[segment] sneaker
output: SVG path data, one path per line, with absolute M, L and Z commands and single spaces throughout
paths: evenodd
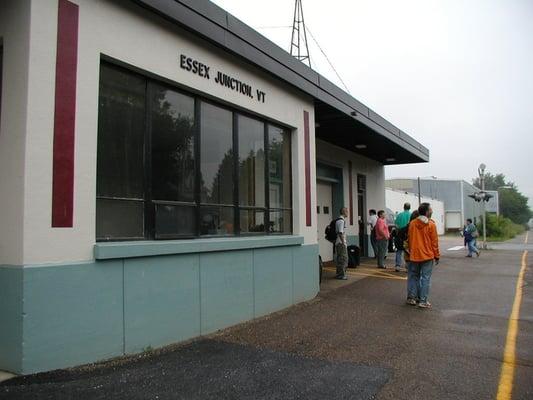
M 418 305 L 419 308 L 423 308 L 427 309 L 431 308 L 431 304 L 428 302 L 420 302 Z
M 384 266 L 379 266 L 376 268 L 381 269 L 386 269 L 386 267 Z
M 471 258 L 472 258 L 472 255 L 467 255 L 464 257 Z
M 346 280 L 348 279 L 347 276 L 336 276 L 336 279 L 341 280 Z
M 412 298 L 408 298 L 406 301 L 406 304 L 415 306 L 417 305 L 417 301 L 416 300 Z
M 395 268 L 395 272 L 400 272 L 400 266 L 396 265 Z
M 480 252 L 478 250 L 476 253 L 477 258 L 478 257 L 480 256 Z

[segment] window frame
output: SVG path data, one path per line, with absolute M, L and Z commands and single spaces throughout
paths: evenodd
M 96 237 L 97 242 L 139 241 L 148 240 L 177 240 L 207 238 L 265 236 L 293 235 L 294 229 L 293 223 L 294 219 L 293 210 L 292 142 L 294 129 L 286 125 L 263 116 L 259 116 L 241 108 L 219 102 L 196 92 L 189 91 L 168 80 L 159 78 L 152 74 L 145 73 L 134 67 L 130 68 L 122 62 L 105 57 L 100 59 L 100 68 L 105 67 L 115 69 L 123 73 L 135 75 L 145 80 L 145 106 L 143 143 L 144 151 L 143 167 L 144 189 L 144 206 L 143 227 L 144 237 L 112 238 Z M 192 98 L 194 102 L 194 123 L 193 127 L 194 135 L 194 201 L 154 200 L 152 184 L 152 105 L 153 89 L 156 85 Z M 232 198 L 234 204 L 215 204 L 201 202 L 201 159 L 202 129 L 201 125 L 202 109 L 202 102 L 229 111 L 232 115 L 232 137 L 233 163 L 232 176 L 234 184 Z M 238 121 L 239 115 L 255 120 L 263 124 L 264 152 L 265 161 L 264 172 L 264 194 L 265 198 L 263 207 L 241 205 L 239 199 L 239 132 Z M 289 153 L 289 169 L 290 207 L 270 208 L 269 139 L 269 126 L 273 126 L 282 130 L 288 139 Z M 158 239 L 156 229 L 156 207 L 159 203 L 173 206 L 194 207 L 195 219 L 194 235 L 186 234 L 167 235 Z M 202 209 L 207 207 L 225 207 L 233 209 L 233 234 L 201 235 L 201 221 Z M 246 210 L 262 211 L 264 216 L 264 230 L 259 232 L 242 232 L 240 224 L 242 220 L 240 216 L 241 212 Z M 290 218 L 290 232 L 270 232 L 270 214 L 277 211 L 289 212 Z M 114 198 L 107 196 L 96 196 L 96 200 L 102 199 L 113 200 Z M 101 84 L 101 73 L 98 84 Z

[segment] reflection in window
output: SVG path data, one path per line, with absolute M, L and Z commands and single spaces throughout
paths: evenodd
M 236 112 L 211 104 L 110 64 L 102 63 L 100 80 L 98 132 L 96 218 L 96 240 L 168 239 L 189 237 L 243 235 L 272 233 L 283 234 L 292 233 L 291 185 L 291 145 L 289 131 L 271 125 L 260 119 L 248 117 Z
M 143 210 L 144 206 L 144 202 L 140 201 L 97 199 L 96 206 L 96 237 L 101 240 L 120 239 L 140 239 L 144 237 L 144 215 Z
M 239 115 L 238 117 L 239 155 L 239 205 L 250 206 L 264 207 L 265 203 L 265 158 L 264 145 L 265 141 L 264 130 L 264 124 L 259 121 Z
M 200 235 L 230 235 L 234 234 L 234 208 L 230 207 L 202 206 L 200 213 Z
M 240 210 L 240 228 L 242 233 L 265 233 L 265 212 L 251 209 L 249 210 Z
M 96 235 L 99 240 L 108 240 L 144 237 L 144 138 L 145 98 L 146 81 L 142 78 L 102 64 L 101 71 L 99 101 L 97 173 Z
M 202 101 L 201 106 L 201 200 L 204 203 L 233 205 L 233 144 L 232 121 L 232 113 L 229 111 Z
M 268 125 L 269 145 L 269 175 L 270 185 L 269 192 L 271 208 L 291 208 L 291 178 L 290 157 L 291 153 L 290 148 L 290 137 L 288 132 L 275 126 Z
M 269 232 L 274 233 L 291 233 L 292 229 L 291 212 L 290 210 L 281 210 L 277 211 L 270 211 L 270 227 Z
M 152 129 L 152 184 L 153 198 L 157 200 L 168 200 L 194 202 L 195 163 L 194 154 L 194 99 L 184 95 L 154 84 L 152 92 L 151 119 Z
M 155 207 L 156 219 L 155 217 L 156 238 L 173 238 L 183 236 L 194 236 L 196 233 L 196 216 L 195 207 L 187 206 L 178 206 L 167 204 L 156 204 Z
M 144 194 L 143 183 L 144 168 L 143 161 L 144 141 L 145 93 L 146 82 L 142 78 L 102 65 L 100 85 L 98 131 L 97 188 L 97 196 L 103 196 L 129 198 L 143 198 Z

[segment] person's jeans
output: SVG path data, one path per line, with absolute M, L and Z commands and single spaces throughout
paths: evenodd
M 471 256 L 472 256 L 473 253 L 478 253 L 477 244 L 476 240 L 474 239 L 472 240 L 467 242 L 468 251 L 468 255 Z
M 403 263 L 403 250 L 401 249 L 397 249 L 396 252 L 395 261 L 395 265 L 399 267 L 401 267 Z
M 388 248 L 388 240 L 386 239 L 381 239 L 376 241 L 377 253 L 377 266 L 380 267 L 384 267 L 385 262 L 385 258 L 387 254 Z
M 420 286 L 420 271 L 417 265 L 411 262 L 407 262 L 408 273 L 407 280 L 407 298 L 418 300 L 419 296 Z
M 422 303 L 426 303 L 428 300 L 429 292 L 431 284 L 431 279 L 434 262 L 433 260 L 422 262 L 409 262 L 408 267 L 408 280 L 407 284 L 408 290 L 408 298 L 417 299 Z

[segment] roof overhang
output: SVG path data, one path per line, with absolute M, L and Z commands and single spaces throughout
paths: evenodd
M 317 137 L 386 164 L 395 164 L 425 162 L 429 161 L 429 150 L 369 108 L 270 41 L 226 11 L 207 0 L 131 0 L 212 43 L 226 51 L 261 69 L 312 97 L 315 102 L 315 119 L 320 127 L 316 131 Z M 353 146 L 367 144 L 364 149 Z

